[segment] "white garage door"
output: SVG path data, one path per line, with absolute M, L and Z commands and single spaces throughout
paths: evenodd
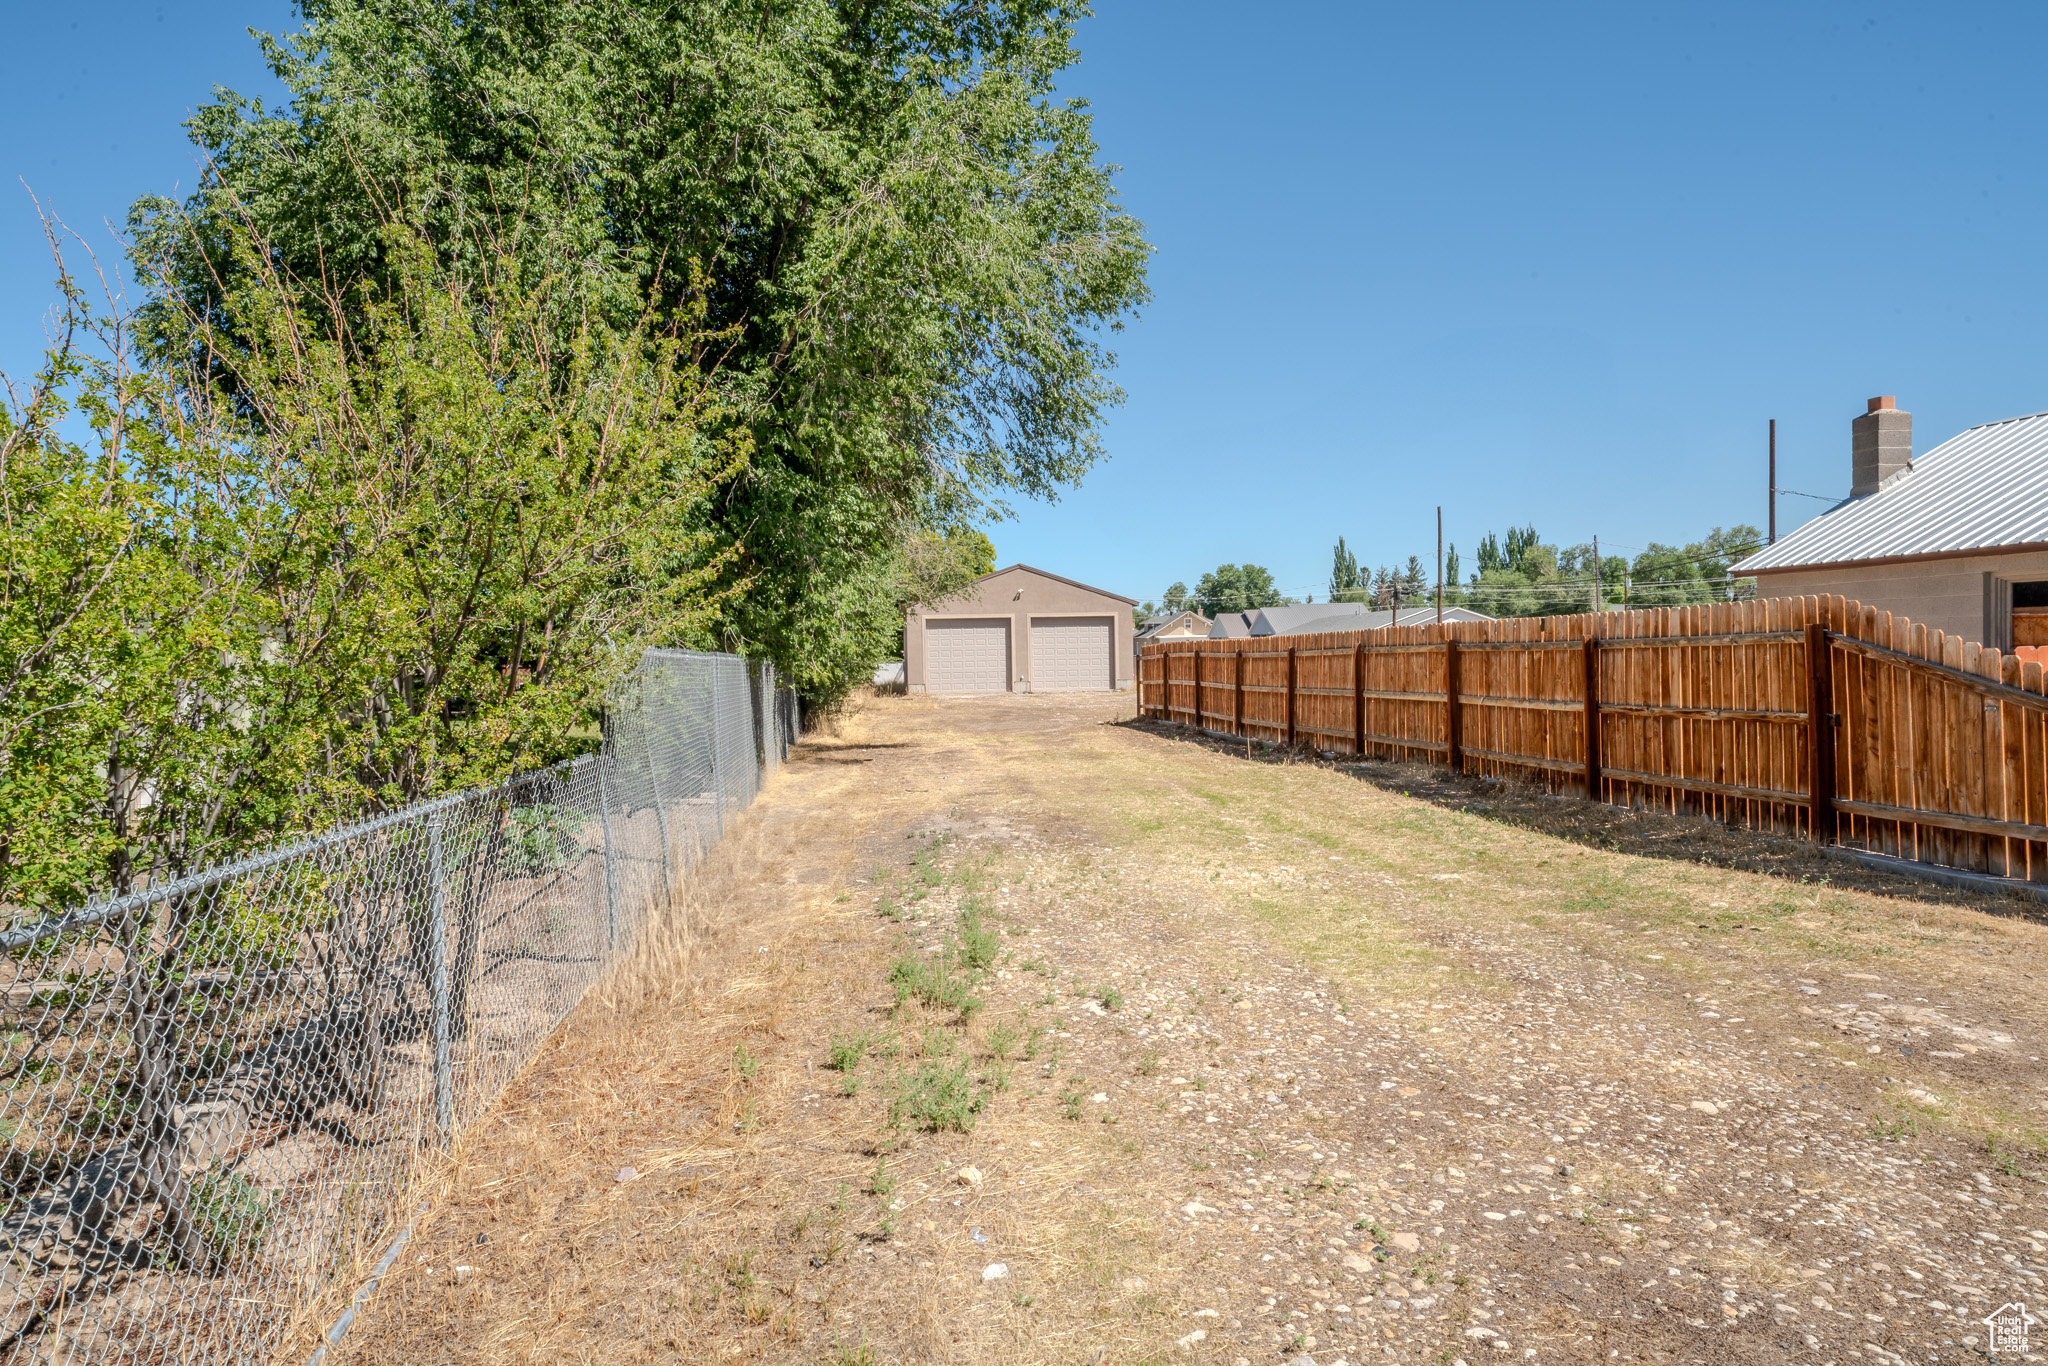
M 1038 691 L 1106 691 L 1112 688 L 1112 632 L 1110 619 L 1093 617 L 1043 618 L 1031 622 L 1033 690 Z
M 980 693 L 1008 691 L 1009 679 L 1009 623 L 1005 619 L 985 620 L 930 620 L 925 623 L 927 689 L 935 693 Z

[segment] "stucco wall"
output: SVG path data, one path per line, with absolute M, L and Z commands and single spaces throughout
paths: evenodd
M 1987 620 L 1986 575 L 2010 581 L 2048 581 L 2048 551 L 1973 556 L 1853 568 L 1781 571 L 1758 575 L 1759 593 L 1767 597 L 1837 594 L 1968 640 L 2005 649 L 2007 622 Z
M 1025 566 L 1012 566 L 981 579 L 975 589 L 939 604 L 911 608 L 905 631 L 905 665 L 908 690 L 914 694 L 927 691 L 924 620 L 935 618 L 975 618 L 1008 617 L 1010 621 L 1012 691 L 1031 692 L 1032 667 L 1030 622 L 1033 617 L 1098 616 L 1111 618 L 1111 654 L 1115 688 L 1126 691 L 1133 686 L 1134 667 L 1132 602 L 1119 596 L 1057 579 Z

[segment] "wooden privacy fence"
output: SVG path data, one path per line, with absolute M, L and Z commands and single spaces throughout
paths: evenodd
M 1224 734 L 1365 756 L 1441 763 L 1461 771 L 1527 778 L 1627 807 L 1691 814 L 1928 863 L 2048 883 L 2048 708 L 2043 667 L 1839 597 L 1804 597 L 1662 609 L 1265 638 L 1147 643 L 1139 657 L 1139 713 Z

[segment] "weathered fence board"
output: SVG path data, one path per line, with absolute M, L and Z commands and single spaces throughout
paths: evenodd
M 2039 661 L 2017 658 L 1839 597 L 1800 598 L 1272 638 L 1161 643 L 1145 646 L 1137 670 L 1140 713 L 1227 734 L 1368 757 L 1445 763 L 1464 771 L 1520 777 L 1626 807 L 1684 814 L 1946 866 L 2048 883 L 2048 677 Z

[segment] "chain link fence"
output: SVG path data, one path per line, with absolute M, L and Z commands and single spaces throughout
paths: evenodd
M 0 1362 L 264 1362 L 404 1237 L 420 1162 L 475 1118 L 622 952 L 783 758 L 795 733 L 796 703 L 767 667 L 727 655 L 651 650 L 610 709 L 602 751 L 480 791 L 459 793 L 49 920 L 0 930 L 6 991 L 5 1082 L 0 1094 Z

